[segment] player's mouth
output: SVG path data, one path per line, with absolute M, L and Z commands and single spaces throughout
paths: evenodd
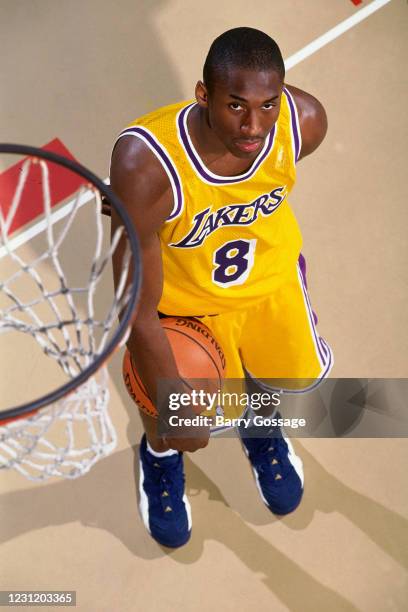
M 248 153 L 257 151 L 261 146 L 263 144 L 263 140 L 261 139 L 241 139 L 235 141 L 235 146 L 242 151 Z

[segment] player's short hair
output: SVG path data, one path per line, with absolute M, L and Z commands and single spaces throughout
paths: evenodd
M 208 90 L 212 91 L 216 79 L 233 67 L 255 70 L 272 70 L 277 71 L 283 82 L 285 74 L 285 67 L 281 52 L 277 44 L 270 36 L 259 30 L 248 27 L 238 27 L 225 32 L 215 39 L 211 45 L 203 69 L 203 80 Z

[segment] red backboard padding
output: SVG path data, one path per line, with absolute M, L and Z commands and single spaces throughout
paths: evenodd
M 32 221 L 38 216 L 43 214 L 43 196 L 40 164 L 32 164 L 23 192 L 21 201 L 10 229 L 11 234 Z M 53 207 L 77 191 L 80 186 L 86 183 L 85 179 L 69 170 L 51 162 L 47 162 L 49 171 L 50 181 L 51 204 Z M 0 174 L 0 207 L 5 217 L 9 209 L 16 189 L 24 158 L 19 161 Z M 57 137 L 41 148 L 53 152 L 76 161 L 75 158 L 59 139 Z

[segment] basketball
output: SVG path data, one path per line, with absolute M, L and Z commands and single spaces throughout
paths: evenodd
M 219 389 L 225 374 L 225 357 L 221 347 L 208 328 L 202 323 L 196 319 L 177 317 L 167 317 L 160 321 L 170 343 L 177 365 L 180 374 L 183 379 L 210 379 L 205 383 L 206 391 L 214 392 Z M 157 417 L 157 411 L 150 399 L 140 379 L 128 350 L 126 350 L 123 361 L 123 376 L 126 387 L 130 396 L 142 411 L 151 416 Z

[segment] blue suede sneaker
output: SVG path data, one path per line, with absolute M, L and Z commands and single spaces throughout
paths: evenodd
M 175 548 L 183 545 L 190 539 L 192 526 L 190 505 L 184 491 L 185 481 L 183 469 L 183 454 L 180 452 L 171 456 L 158 458 L 151 454 L 147 449 L 146 436 L 143 435 L 140 447 L 140 471 L 139 484 L 140 502 L 139 506 L 144 525 L 154 539 L 163 546 Z
M 239 433 L 246 453 L 252 466 L 257 486 L 262 499 L 267 507 L 275 514 L 284 515 L 293 511 L 300 503 L 303 493 L 304 480 L 302 460 L 296 455 L 290 440 L 286 438 L 279 427 L 269 428 L 252 426 L 252 434 L 257 430 L 258 436 L 262 431 L 262 437 L 247 437 L 251 432 L 242 428 L 238 428 Z M 278 412 L 273 418 L 281 418 Z

